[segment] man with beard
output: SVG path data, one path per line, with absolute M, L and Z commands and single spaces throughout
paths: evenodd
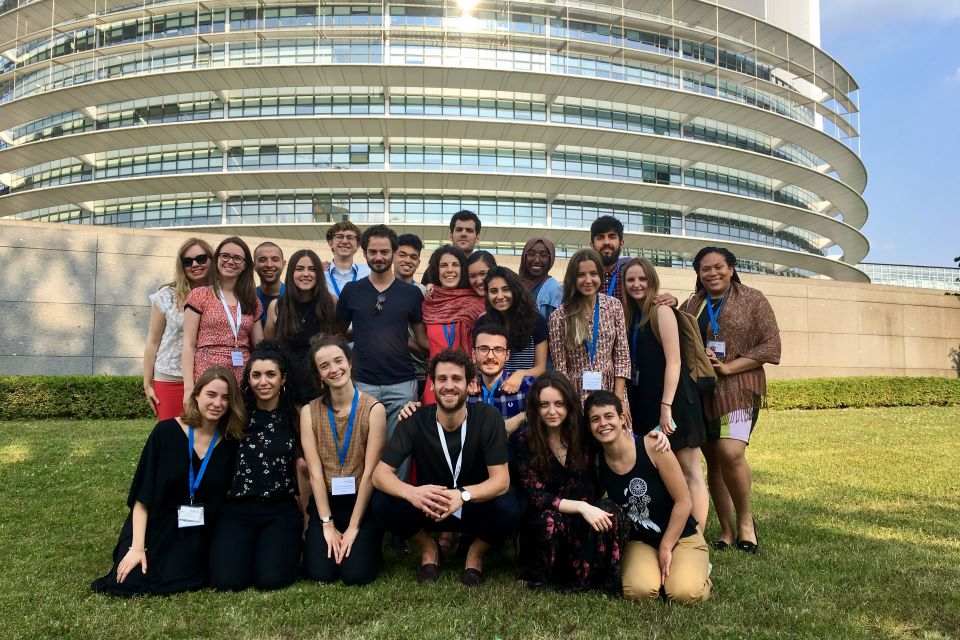
M 590 227 L 591 247 L 600 255 L 603 262 L 604 271 L 602 275 L 602 292 L 609 296 L 619 297 L 620 275 L 620 267 L 631 258 L 625 257 L 621 258 L 620 254 L 623 247 L 623 224 L 615 217 L 607 215 L 596 218 Z
M 345 285 L 337 304 L 337 317 L 344 330 L 352 325 L 352 338 L 354 345 L 354 377 L 360 390 L 377 398 L 386 408 L 388 437 L 394 433 L 398 413 L 403 406 L 416 397 L 417 387 L 416 373 L 410 354 L 409 332 L 412 327 L 415 341 L 424 351 L 427 347 L 427 338 L 421 318 L 422 293 L 417 287 L 397 279 L 392 271 L 393 255 L 399 246 L 396 232 L 384 225 L 376 225 L 365 229 L 360 241 L 370 270 L 369 276 Z
M 420 551 L 420 563 L 417 572 L 417 582 L 435 582 L 440 574 L 439 548 L 432 534 L 438 531 L 458 531 L 471 539 L 461 580 L 465 586 L 478 586 L 482 581 L 484 556 L 491 546 L 500 543 L 516 529 L 521 512 L 520 505 L 509 487 L 508 454 L 504 422 L 498 411 L 484 403 L 467 406 L 467 386 L 475 374 L 474 365 L 462 351 L 445 349 L 431 361 L 429 372 L 436 391 L 437 404 L 423 408 L 398 426 L 373 474 L 373 485 L 382 492 L 375 495 L 372 508 L 383 524 L 397 536 L 412 537 Z M 407 484 L 394 471 L 408 458 L 413 458 L 417 471 L 417 485 Z
M 254 269 L 259 278 L 260 284 L 256 289 L 256 294 L 262 305 L 264 312 L 260 319 L 262 326 L 266 325 L 267 315 L 266 311 L 269 307 L 269 304 L 284 294 L 285 286 L 282 281 L 285 262 L 281 248 L 273 242 L 265 241 L 256 246 L 253 253 Z
M 505 328 L 499 325 L 489 323 L 480 325 L 474 331 L 474 362 L 478 371 L 477 379 L 479 391 L 468 399 L 469 404 L 483 403 L 491 406 L 498 410 L 504 419 L 507 435 L 512 436 L 525 420 L 526 397 L 535 380 L 532 376 L 524 376 L 516 392 L 506 394 L 500 386 L 509 377 L 504 370 L 510 355 L 508 334 Z
M 345 285 L 350 282 L 354 282 L 368 275 L 370 271 L 367 265 L 354 263 L 354 256 L 357 250 L 360 231 L 356 225 L 349 221 L 343 221 L 333 225 L 327 230 L 326 238 L 333 254 L 333 259 L 325 268 L 328 289 L 332 295 L 339 298 Z

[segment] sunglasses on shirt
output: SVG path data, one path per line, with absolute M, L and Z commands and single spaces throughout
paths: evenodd
M 191 257 L 181 256 L 180 260 L 181 264 L 184 268 L 188 268 L 192 267 L 194 263 L 200 266 L 204 265 L 208 262 L 210 257 L 206 254 L 201 254 L 197 256 Z
M 383 311 L 384 304 L 386 300 L 386 293 L 380 293 L 377 297 L 375 307 L 375 311 L 377 315 Z

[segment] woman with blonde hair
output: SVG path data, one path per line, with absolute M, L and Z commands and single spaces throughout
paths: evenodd
M 148 296 L 151 306 L 149 326 L 143 354 L 143 383 L 144 393 L 159 421 L 179 416 L 183 409 L 183 381 L 181 361 L 183 338 L 184 305 L 189 294 L 196 287 L 209 285 L 211 281 L 211 264 L 213 249 L 205 240 L 192 237 L 183 242 L 177 252 L 173 281 L 163 285 L 155 292 Z
M 113 568 L 108 573 L 91 584 L 93 591 L 120 596 L 167 594 L 199 589 L 207 584 L 210 536 L 234 474 L 237 444 L 242 437 L 246 421 L 244 408 L 233 372 L 223 367 L 212 367 L 199 376 L 192 390 L 183 416 L 158 422 L 148 438 L 140 457 L 127 499 L 130 510 L 113 553 Z
M 655 301 L 659 292 L 659 277 L 653 263 L 643 257 L 631 259 L 621 267 L 621 294 L 623 299 L 632 365 L 628 394 L 634 432 L 641 436 L 657 428 L 669 437 L 671 445 L 683 471 L 693 504 L 692 514 L 702 532 L 708 514 L 709 498 L 701 466 L 701 448 L 706 438 L 700 393 L 682 361 L 677 311 L 666 305 L 657 305 Z

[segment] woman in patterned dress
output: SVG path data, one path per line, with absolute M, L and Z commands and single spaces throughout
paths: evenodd
M 210 552 L 211 562 L 210 575 L 212 587 L 221 590 L 241 590 L 253 586 L 264 590 L 281 588 L 294 582 L 298 576 L 303 519 L 296 498 L 298 491 L 296 464 L 299 445 L 298 417 L 294 406 L 284 388 L 288 372 L 287 360 L 275 343 L 263 342 L 254 351 L 247 365 L 241 386 L 247 410 L 248 423 L 238 449 L 236 466 L 221 517 L 216 526 Z
M 143 355 L 143 385 L 145 395 L 159 421 L 181 416 L 183 408 L 183 383 L 181 361 L 182 352 L 184 307 L 188 295 L 193 288 L 211 284 L 211 262 L 214 251 L 207 242 L 198 238 L 189 238 L 178 249 L 173 281 L 162 286 L 149 296 L 151 307 L 150 322 Z

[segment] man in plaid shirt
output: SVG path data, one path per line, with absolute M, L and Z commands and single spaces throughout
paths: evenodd
M 478 393 L 469 395 L 468 403 L 473 404 L 482 402 L 491 405 L 499 411 L 504 419 L 508 436 L 512 435 L 525 421 L 526 397 L 535 380 L 532 376 L 524 377 L 516 392 L 508 394 L 501 391 L 501 385 L 510 376 L 504 369 L 510 355 L 508 334 L 502 326 L 494 324 L 485 324 L 480 323 L 474 331 L 474 341 L 473 356 L 478 372 Z

